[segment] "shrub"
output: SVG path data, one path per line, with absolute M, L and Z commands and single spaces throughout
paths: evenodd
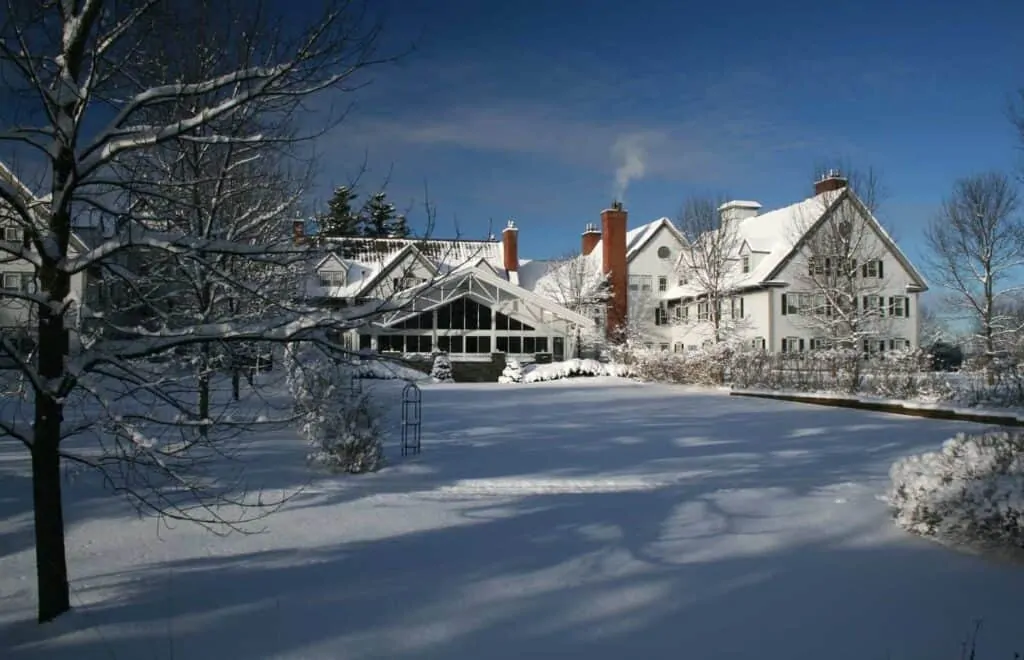
M 961 433 L 945 442 L 941 450 L 902 458 L 890 468 L 891 483 L 886 497 L 898 525 L 914 533 L 946 542 L 960 544 L 1024 548 L 1024 431 L 995 431 L 978 434 Z
M 498 380 L 499 383 L 521 383 L 523 379 L 522 365 L 516 358 L 509 358 L 504 369 Z
M 352 384 L 357 372 L 352 365 L 309 349 L 301 350 L 294 345 L 287 348 L 286 357 L 289 389 L 292 395 L 301 430 L 311 448 L 307 456 L 310 461 L 336 470 L 354 473 L 378 470 L 384 463 L 382 434 L 379 421 L 383 415 L 372 404 L 368 394 L 356 391 Z
M 524 374 L 522 382 L 529 383 L 554 380 L 566 378 L 583 377 L 608 376 L 629 377 L 632 373 L 632 369 L 624 365 L 612 363 L 604 363 L 591 359 L 571 359 L 566 361 L 547 364 L 533 365 Z
M 454 382 L 451 362 L 448 354 L 443 352 L 436 353 L 430 375 L 434 381 L 440 383 L 449 382 Z

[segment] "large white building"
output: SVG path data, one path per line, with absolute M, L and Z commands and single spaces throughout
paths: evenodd
M 455 360 L 471 360 L 501 352 L 527 360 L 544 353 L 556 360 L 576 356 L 595 334 L 615 341 L 627 336 L 654 349 L 681 351 L 698 348 L 721 336 L 769 351 L 807 351 L 828 346 L 835 339 L 840 318 L 859 318 L 857 327 L 841 329 L 867 352 L 918 345 L 918 295 L 927 288 L 923 278 L 841 177 L 833 174 L 817 182 L 812 198 L 764 214 L 756 202 L 731 202 L 720 208 L 731 238 L 725 258 L 726 275 L 714 295 L 723 309 L 721 316 L 709 313 L 709 295 L 699 276 L 687 270 L 690 245 L 669 219 L 663 218 L 629 230 L 627 211 L 617 204 L 601 213 L 599 225 L 586 225 L 579 257 L 554 261 L 520 259 L 518 252 L 518 228 L 511 220 L 498 240 L 339 239 L 332 254 L 321 260 L 303 285 L 303 295 L 330 304 L 367 310 L 367 322 L 347 336 L 352 348 L 411 353 L 449 352 Z M 832 277 L 843 270 L 857 275 L 840 284 Z M 294 224 L 295 240 L 303 240 L 303 223 Z M 837 233 L 832 244 L 821 240 L 826 233 Z M 844 243 L 845 253 L 823 251 Z

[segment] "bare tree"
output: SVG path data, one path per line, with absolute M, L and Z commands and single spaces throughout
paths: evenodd
M 952 338 L 952 334 L 948 320 L 940 311 L 940 305 L 920 301 L 918 305 L 919 342 L 922 347 L 928 347 L 940 342 L 949 342 Z
M 955 316 L 970 322 L 975 329 L 975 338 L 986 357 L 995 356 L 1001 344 L 1022 331 L 1016 315 L 1007 313 L 1006 303 L 1022 291 L 1017 284 L 1024 261 L 1024 218 L 1021 214 L 1018 193 L 1009 177 L 1002 173 L 991 172 L 959 180 L 926 231 L 926 240 L 930 250 L 929 263 L 932 279 L 950 292 L 948 301 Z
M 692 293 L 683 300 L 687 313 L 678 315 L 678 322 L 708 328 L 710 341 L 717 343 L 733 338 L 745 327 L 744 313 L 734 302 L 733 297 L 737 285 L 744 275 L 740 251 L 742 240 L 738 227 L 744 216 L 737 214 L 737 209 L 725 208 L 725 199 L 695 198 L 684 203 L 677 224 L 686 241 L 676 266 L 678 277 Z M 695 303 L 695 314 L 689 311 L 690 303 Z
M 590 256 L 577 253 L 569 253 L 550 261 L 544 275 L 537 282 L 537 292 L 564 307 L 598 321 L 588 334 L 579 336 L 577 350 L 596 349 L 603 345 L 605 338 L 602 334 L 605 325 L 604 312 L 609 296 L 608 279 L 602 271 L 600 263 Z
M 909 312 L 906 297 L 891 295 L 890 278 L 883 265 L 890 251 L 877 227 L 875 215 L 881 196 L 879 178 L 873 170 L 844 174 L 832 169 L 820 178 L 818 184 L 820 191 L 800 208 L 791 239 L 795 245 L 793 287 L 786 293 L 783 312 L 812 335 L 811 348 L 833 347 L 860 350 L 877 348 L 889 331 L 894 317 L 903 317 Z
M 264 290 L 227 261 L 287 270 L 309 259 L 309 248 L 297 249 L 284 236 L 268 245 L 250 234 L 195 233 L 195 225 L 166 217 L 169 201 L 188 200 L 191 183 L 182 175 L 158 185 L 162 171 L 152 164 L 166 144 L 170 154 L 209 147 L 247 149 L 296 139 L 268 128 L 277 120 L 305 113 L 310 97 L 332 90 L 350 91 L 368 67 L 380 61 L 375 54 L 379 29 L 355 2 L 328 2 L 319 16 L 275 15 L 273 3 L 200 0 L 58 0 L 7 0 L 0 28 L 0 65 L 5 71 L 3 96 L 25 120 L 0 130 L 0 141 L 33 151 L 49 190 L 44 195 L 25 184 L 28 175 L 0 162 L 0 199 L 9 209 L 23 242 L 0 244 L 0 252 L 29 263 L 37 285 L 1 292 L 5 300 L 19 300 L 35 309 L 37 350 L 31 358 L 3 336 L 0 347 L 32 387 L 26 401 L 32 419 L 4 415 L 1 431 L 23 443 L 31 455 L 40 622 L 53 619 L 69 608 L 60 469 L 62 459 L 100 470 L 112 485 L 149 511 L 211 525 L 235 525 L 247 515 L 225 516 L 217 505 L 235 505 L 243 511 L 256 503 L 233 484 L 217 484 L 203 466 L 224 452 L 196 431 L 223 421 L 197 407 L 195 382 L 167 377 L 166 366 L 155 367 L 149 359 L 194 347 L 243 342 L 325 341 L 326 330 L 353 327 L 353 316 L 324 312 L 290 296 Z M 122 270 L 121 283 L 150 281 L 145 273 L 130 272 L 140 250 L 193 267 L 203 283 L 228 282 L 236 298 L 257 301 L 262 313 L 172 319 L 158 304 L 154 324 L 132 325 L 109 318 L 93 318 L 115 332 L 92 332 L 78 317 L 72 283 L 82 277 Z M 119 232 L 85 249 L 74 245 L 71 219 L 90 213 L 118 222 Z M 211 65 L 191 70 L 168 66 L 168 57 L 196 48 L 195 30 L 204 30 L 200 49 Z M 182 205 L 188 213 L 210 208 L 216 174 L 199 187 L 202 200 Z M 262 207 L 254 214 L 279 221 L 288 206 L 288 194 L 277 208 Z M 95 440 L 90 451 L 74 451 L 66 440 L 75 437 Z M 230 212 L 235 221 L 254 205 L 248 202 Z

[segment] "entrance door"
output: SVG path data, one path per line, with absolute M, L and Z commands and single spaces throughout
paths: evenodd
M 565 358 L 565 352 L 564 337 L 553 337 L 553 355 L 552 357 L 553 361 L 563 361 Z

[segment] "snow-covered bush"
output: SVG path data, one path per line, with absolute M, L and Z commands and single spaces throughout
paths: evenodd
M 529 383 L 555 380 L 567 378 L 603 376 L 628 377 L 632 375 L 632 370 L 625 365 L 612 363 L 604 363 L 591 359 L 572 359 L 565 361 L 546 364 L 534 364 L 525 369 L 522 382 Z
M 893 511 L 897 524 L 912 532 L 949 543 L 1024 548 L 1024 431 L 991 431 L 979 434 L 960 434 L 945 442 L 941 450 L 902 458 L 889 469 L 891 482 L 886 498 Z
M 503 371 L 498 380 L 499 383 L 521 383 L 523 379 L 523 372 L 521 362 L 514 358 L 509 358 Z
M 359 378 L 368 379 L 419 381 L 429 378 L 428 374 L 394 360 L 380 359 L 362 359 L 351 363 L 350 368 L 357 374 Z
M 441 383 L 449 383 L 454 382 L 452 370 L 452 365 L 448 354 L 444 352 L 438 352 L 434 359 L 430 375 L 434 382 Z
M 383 414 L 374 405 L 368 393 L 363 393 L 353 386 L 353 379 L 359 376 L 351 364 L 316 351 L 289 346 L 286 353 L 288 381 L 301 431 L 311 448 L 307 457 L 311 462 L 344 472 L 359 473 L 377 470 L 384 464 L 383 437 L 379 422 Z

